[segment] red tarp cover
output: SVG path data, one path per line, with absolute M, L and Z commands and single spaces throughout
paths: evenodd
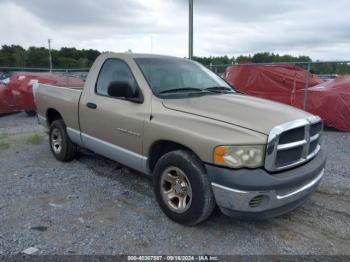
M 0 113 L 6 113 L 23 110 L 34 110 L 36 109 L 33 96 L 32 87 L 33 83 L 51 84 L 65 86 L 82 86 L 84 83 L 80 78 L 76 77 L 71 77 L 53 74 L 51 73 L 17 73 L 11 76 L 10 81 L 5 89 L 0 87 Z
M 225 77 L 228 82 L 234 85 L 237 90 L 248 95 L 256 96 L 288 104 L 299 108 L 303 108 L 305 86 L 306 74 L 306 70 L 300 67 L 292 65 L 250 65 L 240 65 L 228 67 L 225 72 Z M 350 131 L 350 76 L 345 76 L 323 83 L 317 76 L 309 74 L 309 88 L 307 104 L 307 111 L 318 115 L 322 118 L 326 125 L 345 131 Z
M 323 120 L 327 126 L 333 127 L 345 131 L 350 132 L 350 75 L 345 75 L 329 81 L 320 84 L 316 86 L 309 88 L 308 96 L 308 100 L 307 111 L 320 116 Z M 300 108 L 302 107 L 302 103 L 299 101 L 302 101 L 304 96 L 301 92 L 298 92 L 296 101 L 294 105 Z
M 0 84 L 0 114 L 5 113 L 7 113 L 19 111 L 19 108 L 17 107 L 13 97 L 10 91 L 7 87 L 6 85 Z

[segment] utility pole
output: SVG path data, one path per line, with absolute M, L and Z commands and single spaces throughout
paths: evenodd
M 52 63 L 51 48 L 51 40 L 53 39 L 48 39 L 49 54 L 49 60 L 50 68 L 50 72 L 52 72 Z
M 189 0 L 189 59 L 192 59 L 193 57 L 193 0 Z

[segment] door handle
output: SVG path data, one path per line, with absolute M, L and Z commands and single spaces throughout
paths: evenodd
M 95 103 L 89 102 L 85 105 L 89 108 L 94 109 L 98 108 L 97 107 L 97 105 Z

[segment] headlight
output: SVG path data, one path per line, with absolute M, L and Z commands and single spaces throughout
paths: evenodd
M 246 146 L 220 146 L 215 148 L 214 153 L 214 163 L 220 165 L 236 168 L 246 167 L 253 168 L 263 166 L 264 157 L 265 153 L 265 145 L 248 145 Z

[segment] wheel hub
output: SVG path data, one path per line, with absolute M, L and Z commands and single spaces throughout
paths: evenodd
M 178 195 L 182 195 L 186 193 L 187 189 L 187 184 L 185 182 L 177 181 L 176 182 L 174 188 L 176 194 Z
M 51 146 L 54 152 L 54 153 L 58 154 L 60 153 L 62 149 L 62 145 L 63 141 L 61 133 L 59 129 L 58 128 L 54 128 L 51 134 Z
M 162 197 L 167 206 L 172 210 L 178 213 L 182 213 L 186 211 L 189 207 L 192 201 L 192 191 L 191 186 L 187 177 L 185 173 L 180 169 L 176 167 L 169 167 L 162 173 L 161 180 L 161 191 Z

